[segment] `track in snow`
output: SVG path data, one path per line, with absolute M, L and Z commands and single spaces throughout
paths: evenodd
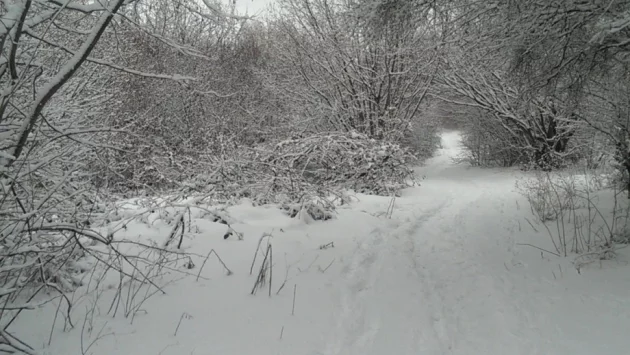
M 512 186 L 513 182 L 509 175 L 458 166 L 452 160 L 459 152 L 459 135 L 455 132 L 443 134 L 442 150 L 418 172 L 427 177 L 420 188 L 411 190 L 407 196 L 397 199 L 393 218 L 398 227 L 393 231 L 374 230 L 370 236 L 359 241 L 343 271 L 345 285 L 341 287 L 337 321 L 325 352 L 326 355 L 435 354 L 527 354 L 535 352 L 535 345 L 520 337 L 523 329 L 528 329 L 528 316 L 511 296 L 513 287 L 501 274 L 502 263 L 497 265 L 491 253 L 505 254 L 512 242 L 506 235 L 490 235 L 481 231 L 502 231 L 498 219 L 502 219 L 502 211 L 498 208 L 506 202 L 492 192 L 500 184 Z M 542 339 L 537 333 L 533 338 Z

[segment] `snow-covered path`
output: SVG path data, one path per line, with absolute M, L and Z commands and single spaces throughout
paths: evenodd
M 460 153 L 458 132 L 443 133 L 443 148 L 417 172 L 425 177 L 420 186 L 406 190 L 395 202 L 392 218 L 385 217 L 391 198 L 357 195 L 358 202 L 338 208 L 338 218 L 321 223 L 292 219 L 274 206 L 253 206 L 246 201 L 227 209 L 233 228 L 245 234 L 245 240 L 223 239 L 226 226 L 210 221 L 203 210 L 191 214 L 191 230 L 183 245 L 201 256 L 214 249 L 234 273 L 228 277 L 214 258 L 200 272 L 201 280 L 191 276 L 168 284 L 179 274 L 165 275 L 165 293 L 140 301 L 127 298 L 135 293 L 122 292 L 130 305 L 139 302 L 140 310 L 132 317 L 112 316 L 108 311 L 116 298 L 117 280 L 101 286 L 109 290 L 82 298 L 78 290 L 71 317 L 79 326 L 69 330 L 56 316 L 57 305 L 52 303 L 23 316 L 14 329 L 37 346 L 42 346 L 44 354 L 225 355 L 560 355 L 625 354 L 630 348 L 630 275 L 627 256 L 583 270 L 579 276 L 568 258 L 550 257 L 520 242 L 548 248 L 549 239 L 526 224 L 529 208 L 513 187 L 521 172 L 502 169 L 479 169 L 452 162 Z M 250 296 L 255 277 L 249 273 L 254 253 L 262 233 L 272 233 L 273 257 L 272 296 L 265 290 Z M 125 236 L 162 241 L 172 228 L 157 212 L 128 226 Z M 195 259 L 197 266 L 206 261 Z
M 515 176 L 508 171 L 475 169 L 452 162 L 460 153 L 458 132 L 448 132 L 443 135 L 442 149 L 418 173 L 427 177 L 420 188 L 408 190 L 404 197 L 397 199 L 393 218 L 396 228 L 391 230 L 376 229 L 370 236 L 358 241 L 356 248 L 345 262 L 343 273 L 345 282 L 341 287 L 335 326 L 326 355 L 364 354 L 541 354 L 588 353 L 593 350 L 613 349 L 583 338 L 562 339 L 564 312 L 591 312 L 583 309 L 571 310 L 571 306 L 583 307 L 584 296 L 580 295 L 582 302 L 553 306 L 562 296 L 541 292 L 551 281 L 529 276 L 515 250 L 515 235 L 520 226 L 523 214 L 516 202 L 519 198 L 514 192 Z M 623 336 L 618 332 L 609 339 L 623 340 Z M 557 274 L 562 273 L 562 265 L 558 264 Z
M 359 242 L 344 270 L 346 284 L 342 286 L 339 316 L 327 354 L 387 354 L 394 349 L 397 354 L 505 354 L 531 353 L 531 349 L 518 333 L 530 315 L 522 313 L 511 294 L 513 287 L 503 278 L 497 278 L 497 268 L 504 270 L 504 266 L 491 257 L 492 252 L 505 253 L 513 242 L 508 235 L 501 235 L 504 197 L 490 193 L 498 188 L 514 186 L 509 175 L 488 171 L 482 173 L 456 165 L 451 161 L 460 151 L 458 133 L 452 132 L 443 135 L 443 149 L 418 172 L 426 177 L 421 188 L 411 190 L 396 202 L 393 219 L 398 226 L 392 231 L 375 230 L 371 236 Z

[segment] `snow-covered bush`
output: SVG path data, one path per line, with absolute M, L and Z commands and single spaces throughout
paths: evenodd
M 365 194 L 390 195 L 407 186 L 413 179 L 413 171 L 408 164 L 412 158 L 408 151 L 397 144 L 369 138 L 365 135 L 354 132 L 347 134 L 319 134 L 311 136 L 286 140 L 276 144 L 271 155 L 265 158 L 265 162 L 299 171 L 306 181 L 324 186 L 348 188 Z
M 562 171 L 551 173 L 536 172 L 533 178 L 525 178 L 518 182 L 517 187 L 521 194 L 525 196 L 530 206 L 532 214 L 535 218 L 534 223 L 543 227 L 549 236 L 555 250 L 558 255 L 566 256 L 570 253 L 582 254 L 589 253 L 603 253 L 607 255 L 614 249 L 614 243 L 626 240 L 629 212 L 627 204 L 622 203 L 620 196 L 620 190 L 610 187 L 607 180 L 598 174 L 586 170 L 582 172 L 572 171 Z
M 335 201 L 344 201 L 340 190 L 348 189 L 367 194 L 390 195 L 396 194 L 400 189 L 414 184 L 413 171 L 409 164 L 414 158 L 407 150 L 399 145 L 369 138 L 365 135 L 357 133 L 329 133 L 297 137 L 273 143 L 260 144 L 252 148 L 244 148 L 220 157 L 210 155 L 203 157 L 200 163 L 207 170 L 182 185 L 187 194 L 201 193 L 206 194 L 217 200 L 228 200 L 236 198 L 249 198 L 261 204 L 274 203 L 283 205 L 293 216 L 296 209 L 301 210 L 304 204 L 318 201 L 309 210 L 315 219 L 330 219 L 329 214 L 319 210 L 332 211 Z
M 552 174 L 536 171 L 533 178 L 520 180 L 517 186 L 520 191 L 528 200 L 533 215 L 542 222 L 553 221 L 557 220 L 565 210 L 579 207 L 574 205 L 576 201 L 575 198 L 578 193 L 575 177 L 570 175 Z

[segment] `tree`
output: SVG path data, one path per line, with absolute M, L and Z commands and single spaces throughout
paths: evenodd
M 286 91 L 299 100 L 303 109 L 303 114 L 315 120 L 318 130 L 356 131 L 377 138 L 401 139 L 402 132 L 408 131 L 410 122 L 416 119 L 428 86 L 433 79 L 435 52 L 428 43 L 430 32 L 426 25 L 429 8 L 422 7 L 408 14 L 414 15 L 404 21 L 393 16 L 399 12 L 387 8 L 394 3 L 383 2 L 371 7 L 359 2 L 308 0 L 288 0 L 281 2 L 282 10 L 274 24 L 286 41 L 277 45 L 283 60 L 283 78 L 299 79 L 300 86 L 285 87 Z M 380 13 L 391 13 L 389 20 L 382 20 Z
M 152 14 L 137 10 L 151 3 L 129 0 L 113 0 L 102 2 L 17 0 L 0 4 L 0 49 L 3 54 L 0 64 L 0 281 L 0 352 L 15 352 L 34 353 L 31 348 L 9 333 L 8 329 L 21 312 L 32 307 L 27 303 L 14 304 L 17 300 L 34 298 L 44 290 L 54 290 L 71 305 L 63 292 L 76 287 L 72 266 L 75 261 L 90 255 L 100 262 L 110 262 L 106 255 L 116 256 L 118 264 L 112 263 L 108 266 L 121 272 L 124 263 L 134 264 L 114 246 L 119 240 L 91 228 L 92 216 L 105 212 L 102 198 L 92 184 L 93 177 L 87 167 L 91 160 L 100 156 L 106 151 L 115 151 L 124 148 L 110 144 L 107 138 L 115 134 L 129 134 L 98 122 L 95 118 L 105 114 L 114 97 L 116 72 L 188 85 L 194 78 L 133 65 L 127 61 L 125 50 L 133 39 L 127 36 L 129 29 L 133 28 L 175 49 L 184 55 L 195 55 L 189 46 L 178 44 L 170 33 L 160 33 L 146 24 L 157 22 Z M 89 246 L 102 245 L 110 254 L 96 254 Z M 217 14 L 217 8 L 207 1 L 208 11 Z M 171 24 L 172 18 L 166 18 L 160 24 Z
M 449 68 L 441 78 L 442 84 L 461 99 L 459 103 L 483 108 L 519 142 L 520 148 L 528 150 L 530 159 L 541 167 L 560 164 L 570 156 L 575 156 L 580 144 L 571 144 L 573 137 L 584 129 L 585 113 L 590 110 L 584 106 L 593 79 L 607 77 L 624 46 L 623 35 L 627 28 L 617 14 L 627 11 L 627 2 L 615 1 L 484 2 L 448 1 L 442 6 L 452 19 L 448 36 L 451 40 Z

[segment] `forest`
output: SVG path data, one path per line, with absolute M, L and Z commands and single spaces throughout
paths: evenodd
M 571 225 L 571 204 L 586 203 L 590 216 L 603 215 L 587 195 L 583 202 L 575 202 L 584 195 L 552 181 L 556 176 L 597 176 L 602 188 L 614 190 L 614 221 L 592 238 L 553 234 L 554 255 L 596 253 L 604 259 L 616 245 L 628 243 L 627 214 L 630 191 L 630 2 L 623 0 L 485 0 L 275 0 L 264 13 L 252 15 L 236 11 L 236 3 L 216 0 L 3 0 L 0 4 L 0 314 L 0 353 L 39 354 L 36 345 L 11 330 L 22 316 L 50 302 L 69 327 L 82 327 L 71 322 L 76 289 L 86 286 L 86 275 L 114 273 L 120 280 L 119 293 L 163 293 L 160 277 L 168 270 L 189 269 L 198 278 L 208 258 L 184 248 L 194 209 L 227 229 L 215 238 L 219 242 L 244 238 L 224 209 L 246 199 L 256 206 L 274 206 L 291 219 L 334 220 L 338 209 L 353 203 L 346 191 L 395 199 L 407 188 L 424 185 L 414 170 L 440 149 L 442 131 L 460 131 L 463 149 L 458 162 L 481 169 L 509 169 L 538 177 L 527 186 L 520 185 L 541 223 Z M 170 231 L 159 240 L 126 238 L 124 233 L 131 221 L 139 221 L 158 210 L 167 211 Z M 255 289 L 265 284 L 265 262 L 272 247 L 258 241 L 264 260 Z M 142 210 L 133 215 L 121 212 L 120 201 L 140 201 Z M 128 297 L 125 317 L 134 317 L 143 304 Z

